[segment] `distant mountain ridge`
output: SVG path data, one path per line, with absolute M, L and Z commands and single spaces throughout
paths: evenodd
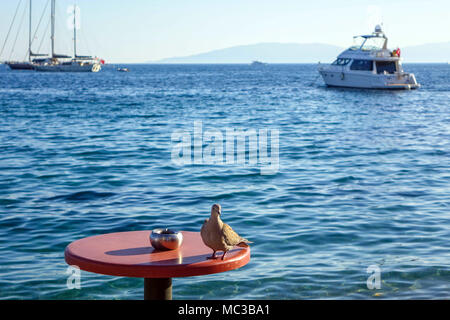
M 153 61 L 157 63 L 249 63 L 255 60 L 271 63 L 302 63 L 324 61 L 328 61 L 334 58 L 344 49 L 338 46 L 316 43 L 305 44 L 289 43 L 260 43 L 256 44 L 236 46 L 184 57 L 176 57 Z
M 151 63 L 248 63 L 255 60 L 271 63 L 316 63 L 320 61 L 325 63 L 333 61 L 345 48 L 333 45 L 318 43 L 260 43 L 256 44 L 235 46 L 183 57 L 174 57 L 148 62 Z M 444 42 L 442 43 L 434 43 L 401 48 L 404 62 L 446 62 L 450 61 L 450 42 Z
M 441 43 L 435 43 L 425 44 L 413 46 L 409 46 L 401 49 L 403 58 L 405 62 L 424 62 L 422 63 L 449 62 L 450 60 L 450 42 L 443 42 Z

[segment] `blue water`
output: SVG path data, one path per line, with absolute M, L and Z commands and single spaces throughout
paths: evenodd
M 100 275 L 82 271 L 80 290 L 66 288 L 67 275 L 63 252 L 70 242 L 83 237 L 111 232 L 151 229 L 158 226 L 169 226 L 179 230 L 198 231 L 214 202 L 223 206 L 222 218 L 241 234 L 253 241 L 251 262 L 243 268 L 225 273 L 198 277 L 174 279 L 174 299 L 361 299 L 450 298 L 450 69 L 449 65 L 405 65 L 406 70 L 413 72 L 423 88 L 413 91 L 379 91 L 325 88 L 314 65 L 271 65 L 261 68 L 239 65 L 129 65 L 130 73 L 121 73 L 110 67 L 97 74 L 50 74 L 30 72 L 12 72 L 0 67 L 0 299 L 142 299 L 144 280 Z M 261 175 L 259 166 L 194 164 L 179 166 L 171 162 L 171 135 L 177 129 L 193 131 L 194 121 L 203 121 L 204 130 L 230 128 L 279 129 L 279 171 L 272 175 Z M 367 286 L 367 268 L 372 265 L 380 268 L 381 289 L 371 290 Z

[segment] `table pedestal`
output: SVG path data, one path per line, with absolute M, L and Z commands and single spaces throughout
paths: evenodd
M 144 278 L 144 300 L 172 300 L 172 278 Z

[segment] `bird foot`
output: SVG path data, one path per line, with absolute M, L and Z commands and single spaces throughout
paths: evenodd
M 214 253 L 210 256 L 207 257 L 207 259 L 217 259 L 218 257 L 216 255 L 216 251 L 214 251 Z

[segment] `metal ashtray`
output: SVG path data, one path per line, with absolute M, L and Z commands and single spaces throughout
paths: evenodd
M 177 232 L 170 229 L 164 228 L 166 229 L 160 228 L 153 230 L 150 235 L 150 241 L 152 246 L 157 250 L 173 250 L 179 248 L 181 245 L 183 240 L 183 236 L 181 232 Z

